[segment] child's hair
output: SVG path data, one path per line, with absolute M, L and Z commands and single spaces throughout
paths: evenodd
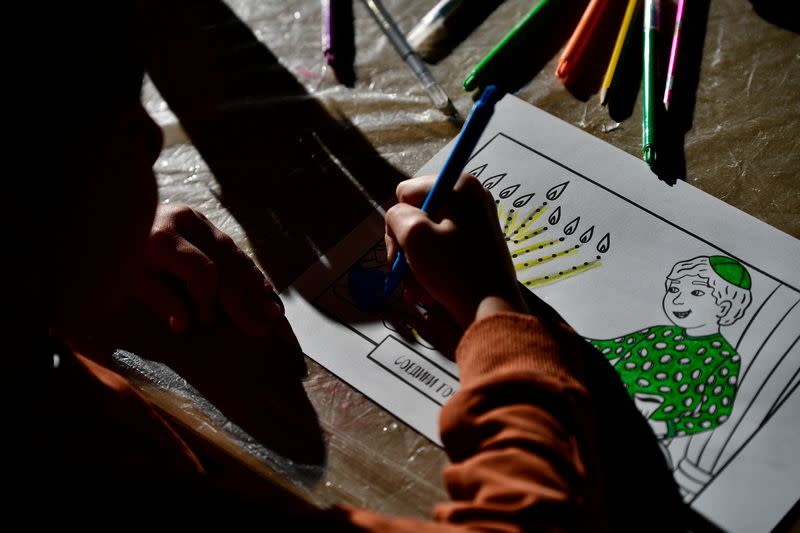
M 107 2 L 89 0 L 78 2 L 50 2 L 44 7 L 35 2 L 15 2 L 8 6 L 7 21 L 26 29 L 25 52 L 7 66 L 15 75 L 8 101 L 13 103 L 4 117 L 8 130 L 14 132 L 7 144 L 9 157 L 20 169 L 7 172 L 15 178 L 4 183 L 4 197 L 10 199 L 5 215 L 8 221 L 7 243 L 14 253 L 11 261 L 4 261 L 2 273 L 6 279 L 29 280 L 51 279 L 74 250 L 78 236 L 71 221 L 87 206 L 102 201 L 88 193 L 90 180 L 113 179 L 113 167 L 108 166 L 98 145 L 106 137 L 110 121 L 122 117 L 128 109 L 122 104 L 139 97 L 144 69 L 137 39 L 136 3 L 129 0 Z M 31 300 L 31 289 L 22 281 L 11 286 L 12 299 L 21 302 Z M 106 165 L 110 172 L 104 175 L 87 168 L 87 163 Z M 37 291 L 47 292 L 37 280 Z
M 97 160 L 96 141 L 105 137 L 109 120 L 123 113 L 119 103 L 132 92 L 138 98 L 144 74 L 144 68 L 136 34 L 136 3 L 129 0 L 107 2 L 89 0 L 80 2 L 49 2 L 45 8 L 35 3 L 15 3 L 8 18 L 19 24 L 35 24 L 35 29 L 26 34 L 30 39 L 29 47 L 13 87 L 12 121 L 9 128 L 18 139 L 9 152 L 25 164 L 24 173 L 4 187 L 11 187 L 9 195 L 22 218 L 28 213 L 44 214 L 55 219 L 71 215 L 62 208 L 69 203 L 68 195 L 80 196 L 75 191 L 80 187 L 86 160 Z
M 719 319 L 719 325 L 726 326 L 733 324 L 744 315 L 745 311 L 752 301 L 750 275 L 743 265 L 734 259 L 724 256 L 700 256 L 689 260 L 681 261 L 675 264 L 665 280 L 665 285 L 668 290 L 671 281 L 687 276 L 697 276 L 707 281 L 717 304 L 727 300 L 732 306 L 726 314 Z

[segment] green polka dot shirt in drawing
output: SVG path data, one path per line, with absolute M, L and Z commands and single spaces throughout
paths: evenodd
M 665 422 L 667 426 L 666 438 L 679 437 L 713 429 L 729 419 L 735 397 L 740 369 L 740 357 L 722 335 L 716 334 L 703 337 L 689 337 L 683 329 L 673 325 L 651 327 L 611 340 L 588 340 L 610 361 L 618 360 L 613 364 L 632 398 L 638 393 L 659 396 L 665 399 L 659 408 L 650 415 L 651 419 Z

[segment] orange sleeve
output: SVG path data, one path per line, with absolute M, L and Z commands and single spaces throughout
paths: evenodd
M 49 439 L 60 444 L 45 455 L 52 461 L 51 469 L 64 475 L 75 470 L 83 475 L 110 474 L 122 480 L 195 481 L 205 474 L 203 467 L 195 454 L 179 435 L 133 387 L 130 382 L 115 372 L 81 355 L 68 353 L 62 359 L 60 372 L 64 374 L 61 385 L 64 391 L 50 390 L 52 397 L 46 416 L 52 434 Z
M 567 332 L 563 335 L 546 326 L 537 317 L 502 312 L 473 324 L 464 335 L 457 350 L 461 389 L 442 410 L 440 420 L 442 440 L 452 463 L 443 474 L 452 501 L 437 504 L 432 522 L 388 518 L 363 510 L 346 508 L 350 522 L 360 529 L 375 531 L 446 531 L 466 529 L 489 531 L 603 531 L 607 529 L 599 478 L 593 477 L 594 463 L 592 448 L 595 431 L 589 395 L 582 383 L 581 339 Z

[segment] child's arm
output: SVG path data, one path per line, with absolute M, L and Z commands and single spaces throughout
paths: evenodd
M 192 322 L 209 323 L 216 319 L 218 313 L 222 312 L 246 333 L 253 335 L 263 335 L 270 331 L 272 324 L 283 315 L 283 306 L 273 288 L 252 260 L 225 234 L 218 229 L 202 214 L 186 206 L 176 205 L 160 205 L 157 210 L 153 226 L 142 254 L 140 264 L 135 274 L 133 297 L 146 305 L 176 332 L 183 332 Z
M 571 343 L 564 343 L 565 336 L 552 335 L 549 325 L 536 317 L 502 312 L 479 320 L 469 327 L 456 352 L 460 371 L 461 389 L 443 408 L 440 419 L 443 444 L 452 462 L 443 473 L 451 500 L 436 505 L 433 522 L 392 518 L 361 509 L 345 508 L 348 521 L 363 530 L 388 532 L 412 531 L 416 533 L 459 530 L 504 531 L 603 531 L 608 528 L 593 445 L 596 431 L 589 393 L 573 375 L 580 372 L 583 340 L 574 335 Z
M 456 352 L 462 388 L 441 411 L 440 424 L 442 439 L 452 463 L 443 473 L 452 500 L 436 505 L 433 522 L 388 517 L 352 507 L 339 508 L 348 524 L 362 531 L 407 531 L 416 533 L 459 530 L 504 531 L 598 531 L 639 527 L 649 512 L 662 517 L 663 530 L 672 530 L 679 515 L 662 511 L 678 497 L 652 434 L 631 404 L 612 369 L 538 298 L 530 302 L 535 316 L 522 313 L 526 308 L 498 227 L 492 199 L 475 178 L 462 178 L 456 188 L 454 203 L 441 221 L 431 221 L 413 205 L 401 204 L 387 212 L 387 242 L 390 261 L 399 244 L 403 249 L 414 277 L 406 291 L 435 298 L 467 328 Z M 645 463 L 650 472 L 652 502 L 638 502 L 636 494 L 622 494 L 614 480 L 627 479 Z M 433 180 L 417 178 L 398 186 L 398 199 L 418 205 Z M 634 465 L 627 473 L 606 471 L 611 464 Z M 620 462 L 615 455 L 628 446 L 633 456 Z M 586 363 L 603 365 L 587 373 L 582 369 Z M 600 392 L 591 398 L 584 379 Z M 611 508 L 613 500 L 626 505 Z

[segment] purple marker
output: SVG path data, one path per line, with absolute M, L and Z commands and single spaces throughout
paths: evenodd
M 322 0 L 321 4 L 322 12 L 322 49 L 326 62 L 330 66 L 338 80 L 347 87 L 352 87 L 355 81 L 354 59 L 355 55 L 354 28 L 352 5 L 352 0 Z

